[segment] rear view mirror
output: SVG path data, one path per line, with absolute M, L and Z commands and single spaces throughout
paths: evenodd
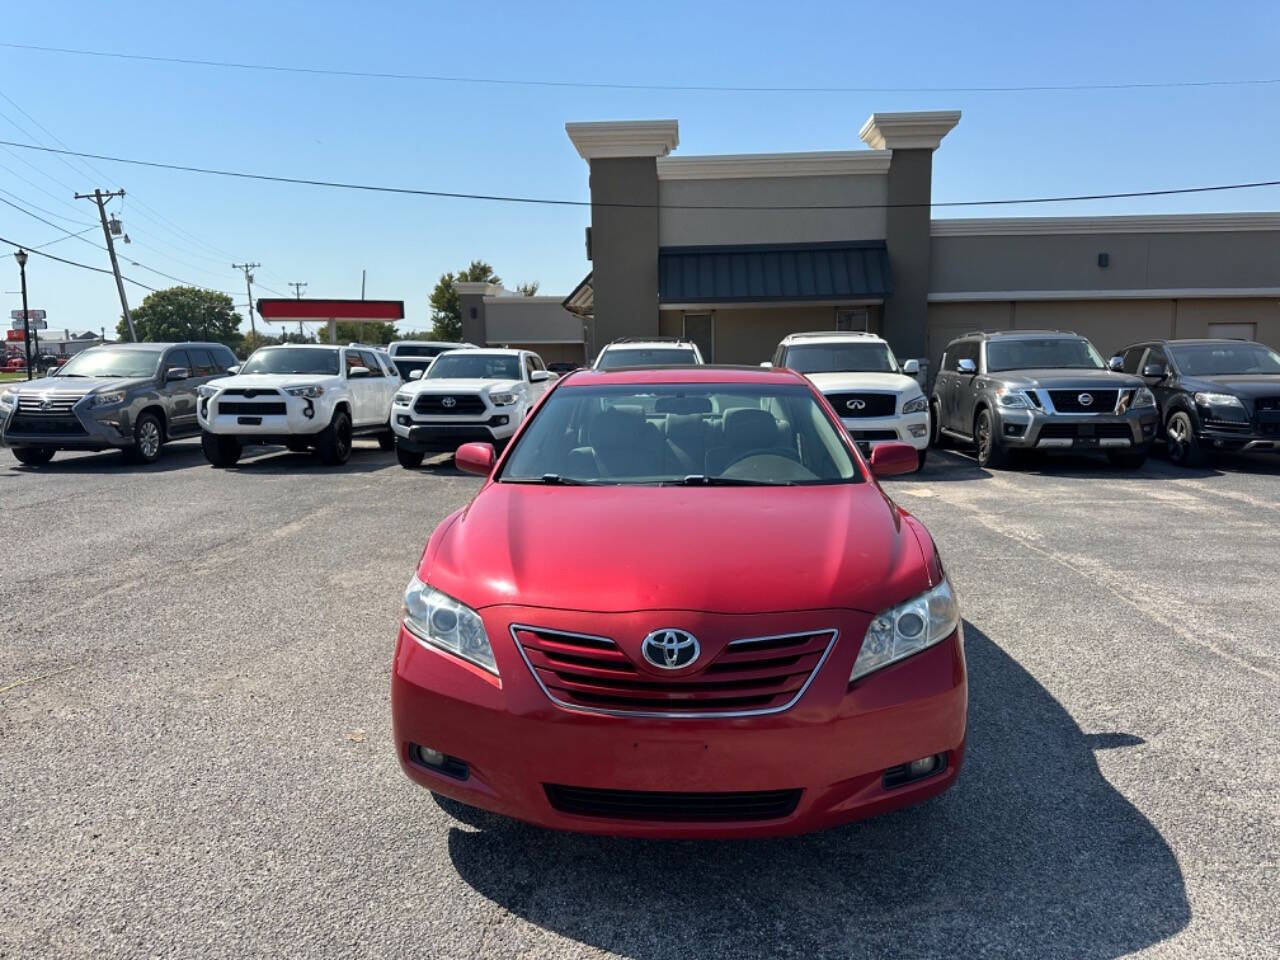
M 976 363 L 971 359 L 965 358 L 959 360 L 957 366 L 958 372 L 968 375 L 976 374 Z
M 348 379 L 362 378 L 366 378 L 370 376 L 370 369 L 364 366 L 353 366 L 348 371 Z
M 423 376 L 424 371 L 420 369 L 414 369 L 409 372 L 407 379 L 411 381 L 416 380 L 420 380 Z
M 1110 358 L 1108 365 L 1110 370 L 1117 372 L 1121 372 L 1123 369 L 1123 357 L 1119 355 Z
M 1157 363 L 1149 363 L 1144 366 L 1142 376 L 1149 378 L 1164 379 L 1167 375 L 1167 369 L 1163 364 Z
M 908 444 L 900 442 L 884 442 L 871 449 L 870 466 L 873 473 L 877 478 L 914 472 L 919 468 L 919 459 L 915 448 Z
M 165 378 L 166 382 L 185 380 L 190 378 L 190 372 L 188 368 L 184 367 L 168 367 Z
M 555 375 L 549 371 L 545 370 L 535 370 L 530 372 L 530 382 L 543 382 L 554 379 Z
M 226 375 L 237 375 L 240 369 L 240 364 L 236 364 L 229 367 L 225 370 Z
M 461 445 L 455 452 L 455 464 L 458 469 L 463 472 L 486 477 L 490 474 L 496 459 L 495 451 L 492 444 L 481 442 L 473 442 Z
M 906 360 L 902 367 L 904 374 L 912 376 L 918 375 L 920 371 L 920 365 L 918 360 L 913 358 Z

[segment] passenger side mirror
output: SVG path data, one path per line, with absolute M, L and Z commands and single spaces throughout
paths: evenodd
M 543 382 L 553 379 L 555 375 L 546 370 L 535 370 L 530 372 L 530 382 L 536 383 Z
M 1108 363 L 1109 369 L 1116 372 L 1122 372 L 1123 368 L 1123 357 L 1119 355 L 1111 357 Z
M 177 381 L 189 379 L 191 375 L 189 369 L 185 367 L 169 367 L 166 371 L 165 382 Z
M 495 450 L 492 444 L 483 442 L 471 442 L 459 446 L 455 453 L 455 465 L 461 472 L 487 477 L 492 471 L 496 458 Z
M 240 367 L 238 363 L 227 368 L 225 372 L 226 375 L 235 375 L 239 373 Z
M 348 369 L 348 379 L 365 378 L 370 377 L 370 369 L 364 366 L 355 366 Z
M 409 372 L 407 379 L 411 381 L 419 380 L 423 377 L 424 371 L 421 369 L 414 369 Z
M 1156 363 L 1149 363 L 1144 366 L 1142 374 L 1145 378 L 1163 379 L 1167 377 L 1168 373 L 1167 369 L 1164 364 Z
M 962 374 L 971 375 L 976 374 L 977 370 L 976 363 L 971 359 L 965 358 L 959 360 L 957 364 L 957 370 Z
M 915 448 L 908 444 L 900 442 L 886 442 L 876 446 L 871 450 L 870 465 L 873 474 L 877 477 L 884 477 L 914 472 L 919 468 L 919 459 Z
M 904 374 L 912 376 L 918 375 L 920 371 L 920 365 L 918 360 L 913 358 L 906 360 L 902 367 Z

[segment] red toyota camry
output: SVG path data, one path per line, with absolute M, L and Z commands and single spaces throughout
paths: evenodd
M 881 444 L 864 463 L 821 395 L 802 376 L 783 370 L 686 367 L 573 373 L 550 390 L 498 461 L 488 444 L 468 444 L 457 450 L 458 467 L 488 477 L 476 497 L 435 529 L 405 594 L 392 685 L 394 735 L 404 771 L 419 784 L 463 803 L 557 829 L 637 836 L 726 837 L 803 832 L 913 804 L 948 788 L 959 774 L 965 745 L 967 686 L 959 609 L 932 538 L 921 523 L 886 497 L 874 477 L 916 469 L 916 453 L 906 444 Z

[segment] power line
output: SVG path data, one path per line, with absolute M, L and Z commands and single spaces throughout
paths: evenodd
M 1078 83 L 1043 83 L 1008 85 L 937 86 L 842 86 L 828 85 L 800 86 L 680 84 L 484 77 L 356 70 L 150 55 L 5 42 L 0 47 L 37 52 L 121 60 L 266 72 L 332 76 L 345 78 L 523 87 L 709 93 L 818 94 L 963 93 L 989 94 L 1074 91 L 1262 86 L 1280 84 L 1280 78 L 1259 78 L 1153 81 L 1102 81 Z
M 580 208 L 589 207 L 709 211 L 737 210 L 750 211 L 788 210 L 844 210 L 937 207 L 952 208 L 1060 203 L 1193 194 L 1280 186 L 1280 179 L 1187 187 L 1086 194 L 978 200 L 907 203 L 803 204 L 772 204 L 750 205 L 716 204 L 701 205 L 604 202 L 435 190 L 262 174 L 144 160 L 60 149 L 0 139 L 0 145 L 50 153 L 63 153 L 117 163 L 238 179 L 390 194 Z
M 90 265 L 60 257 L 43 251 L 36 246 L 16 242 L 0 235 L 0 241 L 16 249 L 24 249 L 39 256 L 68 265 L 102 274 L 113 275 L 111 270 Z M 137 286 L 155 293 L 156 289 L 126 276 L 122 275 L 123 279 Z

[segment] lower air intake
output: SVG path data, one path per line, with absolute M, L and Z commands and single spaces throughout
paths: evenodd
M 742 792 L 658 792 L 600 789 L 547 784 L 543 786 L 551 804 L 559 813 L 615 819 L 676 823 L 683 822 L 709 822 L 758 821 L 782 818 L 794 813 L 802 793 L 800 789 Z

